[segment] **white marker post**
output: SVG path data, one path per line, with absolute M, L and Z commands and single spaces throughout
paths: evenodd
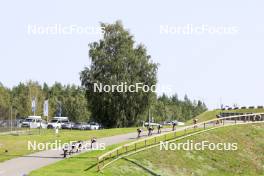
M 57 126 L 55 129 L 55 133 L 57 136 L 59 132 L 59 128 Z

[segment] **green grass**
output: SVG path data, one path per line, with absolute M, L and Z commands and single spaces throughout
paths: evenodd
M 149 139 L 146 138 L 146 140 L 140 140 L 136 142 L 136 149 L 137 151 L 146 147 L 156 145 L 160 143 L 158 142 L 164 141 L 168 141 L 176 138 L 179 137 L 185 136 L 185 135 L 201 131 L 204 130 L 201 128 L 191 128 L 193 129 L 188 129 L 185 131 L 178 131 L 173 133 L 169 133 L 164 135 L 163 134 L 160 136 L 155 136 Z M 126 147 L 123 147 L 118 150 L 118 156 L 120 156 L 128 153 L 135 152 L 135 144 L 133 143 L 134 144 L 126 145 Z M 111 156 L 106 156 L 105 164 L 111 161 L 117 157 L 117 153 L 116 151 L 112 153 Z
M 201 122 L 209 120 L 216 118 L 216 114 L 217 115 L 222 111 L 220 110 L 211 110 L 213 111 L 208 111 L 204 112 L 201 114 L 195 117 L 197 120 L 198 118 L 198 123 Z M 193 124 L 193 120 L 191 119 L 187 121 L 186 124 L 188 125 Z
M 85 153 L 59 162 L 42 168 L 31 173 L 30 176 L 59 176 L 63 175 L 68 176 L 87 176 L 85 175 L 94 176 L 98 175 L 107 176 L 124 176 L 122 175 L 136 176 L 153 175 L 157 174 L 170 176 L 181 175 L 230 175 L 260 175 L 264 173 L 264 125 L 257 124 L 259 125 L 249 125 L 226 127 L 214 130 L 183 139 L 176 142 L 185 142 L 192 139 L 194 143 L 206 140 L 215 143 L 223 142 L 238 143 L 238 151 L 211 151 L 207 150 L 203 151 L 184 151 L 180 150 L 176 151 L 160 151 L 159 147 L 156 147 L 119 160 L 108 166 L 101 172 L 97 173 L 96 162 L 96 157 L 118 146 L 118 145 L 107 147 L 106 151 L 94 151 Z
M 85 176 L 90 175 L 88 176 L 106 175 L 97 172 L 97 157 L 105 152 L 112 150 L 117 147 L 126 143 L 119 143 L 121 144 L 117 144 L 106 147 L 106 150 L 102 151 L 98 150 L 96 151 L 92 151 L 88 152 L 63 160 L 51 165 L 42 168 L 38 170 L 34 171 L 30 173 L 30 176 L 63 176 Z
M 238 144 L 238 151 L 212 151 L 208 150 L 200 151 L 185 151 L 181 150 L 173 151 L 161 151 L 158 147 L 130 156 L 126 159 L 122 159 L 104 169 L 104 175 L 130 175 L 134 176 L 153 175 L 157 174 L 158 175 L 175 176 L 180 175 L 223 175 L 229 176 L 238 175 L 264 175 L 264 129 L 264 125 L 244 125 L 242 126 L 226 127 L 218 129 L 187 138 L 178 142 L 185 142 L 192 139 L 194 143 L 206 140 L 210 142 L 217 143 L 221 142 L 225 143 L 229 142 Z
M 167 152 L 160 151 L 155 148 L 132 156 L 128 158 L 130 161 L 123 159 L 120 160 L 104 170 L 102 174 L 96 171 L 96 157 L 118 146 L 118 145 L 107 147 L 106 151 L 95 151 L 89 152 L 70 158 L 40 169 L 31 173 L 30 176 L 63 175 L 67 176 L 80 175 L 139 175 L 150 175 L 149 172 L 162 173 L 161 175 L 172 175 L 175 173 L 180 173 L 177 175 L 192 175 L 191 173 L 195 173 L 194 175 L 213 175 L 213 171 L 216 171 L 216 175 L 228 175 L 229 171 L 233 175 L 244 173 L 251 175 L 262 173 L 264 169 L 256 166 L 264 166 L 264 143 L 263 136 L 264 132 L 263 125 L 259 128 L 260 125 L 248 125 L 246 126 L 227 127 L 188 138 L 194 140 L 211 140 L 215 142 L 220 139 L 227 141 L 231 139 L 239 143 L 242 150 L 237 153 L 228 153 L 228 154 L 216 152 L 199 152 L 195 151 L 191 152 L 179 151 L 165 151 Z M 74 140 L 88 140 L 95 135 L 98 138 L 131 132 L 135 132 L 136 128 L 113 129 L 96 131 L 62 131 L 59 137 L 55 137 L 53 130 L 46 130 L 45 135 L 41 134 L 26 135 L 16 136 L 8 135 L 0 136 L 0 142 L 12 152 L 13 156 L 3 154 L 4 147 L 0 148 L 0 162 L 18 156 L 30 153 L 26 148 L 28 140 L 42 142 L 50 142 L 57 139 L 63 142 Z M 212 119 L 218 114 L 223 111 L 219 110 L 214 110 L 203 113 L 197 117 L 200 122 Z M 264 112 L 264 109 L 247 110 L 224 111 L 226 112 Z M 238 168 L 247 163 L 248 169 L 244 169 Z M 251 156 L 257 160 L 252 161 Z M 250 157 L 244 157 L 250 153 Z M 198 162 L 194 161 L 193 158 L 196 158 Z M 223 165 L 228 168 L 219 167 Z M 252 145 L 253 142 L 257 145 Z
M 35 140 L 37 143 L 44 142 L 42 143 L 48 142 L 61 141 L 61 143 L 66 143 L 64 142 L 83 140 L 89 140 L 93 137 L 99 138 L 104 137 L 112 136 L 136 131 L 136 128 L 115 128 L 115 129 L 93 130 L 89 131 L 73 130 L 60 130 L 59 135 L 57 136 L 55 135 L 54 130 L 48 130 L 44 129 L 40 131 L 40 135 L 38 130 L 33 130 L 28 133 L 27 133 L 19 135 L 12 134 L 14 135 L 0 135 L 0 162 L 16 157 L 18 157 L 24 155 L 29 154 L 37 151 L 28 150 L 28 141 L 34 142 Z M 6 154 L 5 150 L 9 150 Z

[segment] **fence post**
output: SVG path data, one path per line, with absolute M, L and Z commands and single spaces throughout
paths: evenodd
M 99 158 L 98 156 L 97 159 L 97 170 L 100 171 Z
M 204 125 L 204 131 L 206 127 L 206 126 L 205 122 Z
M 105 158 L 104 156 L 102 161 L 103 167 L 105 164 Z
M 145 142 L 144 140 L 145 144 L 145 148 L 147 143 L 146 139 L 145 138 Z
M 117 158 L 119 154 L 118 150 L 119 152 L 119 148 L 116 153 L 117 153 Z

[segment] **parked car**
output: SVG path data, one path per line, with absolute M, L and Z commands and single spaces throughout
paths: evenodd
M 91 122 L 88 124 L 88 128 L 91 130 L 96 130 L 100 129 L 101 126 L 97 123 L 95 122 Z
M 54 117 L 50 122 L 50 124 L 49 122 L 47 128 L 57 128 L 61 129 L 63 124 L 68 123 L 69 123 L 68 117 Z
M 164 121 L 163 124 L 164 125 L 172 125 L 172 122 L 168 121 Z
M 169 125 L 173 125 L 174 123 L 178 126 L 182 126 L 186 124 L 184 122 L 180 122 L 176 120 L 170 122 L 166 122 L 166 124 L 164 121 L 164 124 Z
M 52 119 L 48 124 L 47 128 L 52 129 L 52 128 L 56 128 L 60 129 L 61 128 L 61 124 L 59 120 L 57 119 Z
M 153 122 L 148 123 L 150 122 L 146 122 L 145 121 L 144 126 L 146 126 L 146 127 L 150 125 L 151 126 L 157 126 L 161 124 L 156 123 L 151 123 Z
M 46 121 L 42 120 L 41 117 L 42 116 L 30 116 L 24 120 L 21 125 L 21 127 L 34 128 L 47 128 L 47 124 Z
M 178 120 L 177 124 L 178 126 L 182 126 L 186 124 L 183 122 L 179 122 Z
M 84 130 L 88 130 L 89 129 L 89 125 L 87 123 L 83 122 L 77 122 L 79 123 L 75 123 L 73 127 L 73 129 Z
M 63 123 L 61 126 L 62 129 L 72 129 L 73 128 L 75 124 L 72 122 L 66 122 L 68 123 Z

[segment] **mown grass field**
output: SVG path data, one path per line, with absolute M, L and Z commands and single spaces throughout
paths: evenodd
M 175 176 L 176 175 L 228 175 L 264 175 L 264 125 L 256 124 L 258 125 L 247 125 L 227 127 L 221 128 L 184 139 L 176 142 L 185 142 L 188 140 L 192 140 L 195 142 L 200 142 L 206 140 L 213 143 L 225 142 L 238 143 L 238 151 L 212 151 L 208 150 L 202 151 L 185 151 L 181 150 L 173 151 L 160 151 L 159 146 L 122 159 L 105 168 L 103 171 L 98 173 L 96 167 L 96 157 L 101 154 L 118 146 L 118 145 L 107 147 L 106 151 L 94 151 L 85 153 L 42 168 L 31 173 L 30 176 L 62 176 L 60 175 L 69 176 L 97 176 L 95 175 L 110 176 L 114 175 L 121 176 L 125 175 L 132 176 L 157 175 Z
M 99 138 L 111 136 L 128 133 L 132 132 L 136 132 L 136 128 L 117 128 L 113 129 L 93 130 L 84 131 L 80 130 L 60 130 L 59 134 L 57 136 L 53 130 L 42 129 L 39 134 L 39 130 L 31 130 L 31 132 L 19 135 L 14 134 L 10 135 L 0 135 L 0 162 L 16 157 L 17 157 L 31 153 L 37 151 L 34 151 L 28 150 L 28 141 L 34 142 L 35 140 L 37 143 L 44 142 L 42 143 L 50 142 L 61 141 L 61 143 L 66 143 L 64 142 L 83 140 L 89 140 L 93 137 Z M 6 154 L 5 150 L 9 150 Z

